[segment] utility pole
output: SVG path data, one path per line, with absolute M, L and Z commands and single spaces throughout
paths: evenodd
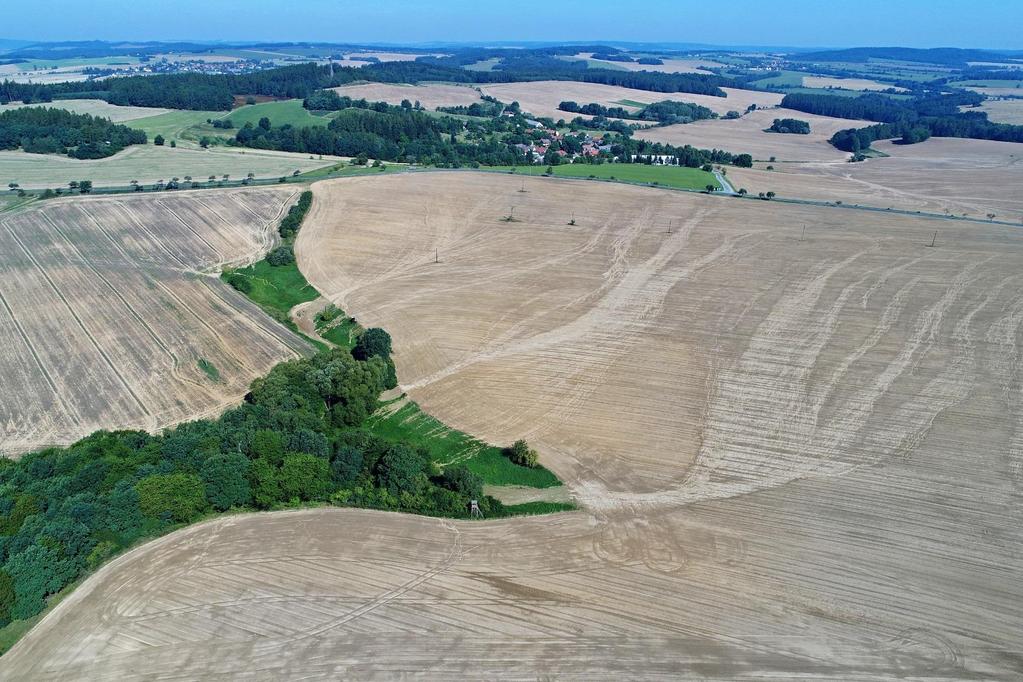
M 931 243 L 927 246 L 931 247 L 934 247 L 936 242 L 937 230 L 935 230 L 932 236 L 932 240 Z
M 805 235 L 806 228 L 805 223 L 802 228 L 802 231 L 801 236 L 799 241 L 803 243 Z

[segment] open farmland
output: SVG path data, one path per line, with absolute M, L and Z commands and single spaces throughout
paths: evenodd
M 299 262 L 311 282 L 366 325 L 381 324 L 392 331 L 401 386 L 432 415 L 492 442 L 528 437 L 586 510 L 551 518 L 465 523 L 353 510 L 316 510 L 218 519 L 159 540 L 110 563 L 61 604 L 3 658 L 2 679 L 141 679 L 161 670 L 180 678 L 214 677 L 487 679 L 501 675 L 529 679 L 1019 679 L 1023 623 L 1021 431 L 1022 238 L 1014 228 L 944 223 L 940 245 L 926 248 L 935 220 L 731 199 L 580 181 L 525 179 L 497 174 L 439 173 L 323 182 L 298 242 Z M 517 222 L 501 220 L 513 205 Z
M 593 59 L 593 52 L 578 53 L 564 59 L 588 61 L 592 68 L 603 68 L 615 70 L 640 71 L 646 71 L 668 73 L 712 73 L 707 69 L 725 66 L 724 64 L 704 59 L 662 59 L 663 64 L 655 65 L 648 65 L 635 62 L 624 62 Z
M 947 138 L 932 138 L 922 143 L 906 146 L 887 141 L 877 142 L 872 147 L 890 156 L 857 163 L 841 162 L 775 165 L 775 171 L 729 168 L 729 176 L 736 187 L 744 187 L 753 193 L 771 190 L 783 196 L 871 206 L 963 215 L 982 219 L 993 212 L 999 220 L 1020 221 L 1023 217 L 1023 196 L 1006 189 L 1023 185 L 1023 144 L 982 140 Z
M 867 125 L 871 123 L 814 115 L 782 108 L 757 109 L 737 119 L 708 119 L 689 123 L 644 129 L 636 132 L 636 138 L 682 146 L 688 144 L 699 148 L 722 149 L 735 153 L 751 153 L 756 160 L 767 160 L 775 156 L 777 160 L 794 161 L 830 161 L 846 159 L 849 155 L 832 146 L 828 141 L 833 134 L 839 130 Z M 811 133 L 806 135 L 764 132 L 776 118 L 794 118 L 811 123 Z
M 7 455 L 54 444 L 66 444 L 100 428 L 132 428 L 154 430 L 182 420 L 215 413 L 241 398 L 252 379 L 305 348 L 304 343 L 279 327 L 242 296 L 208 274 L 226 265 L 257 259 L 272 242 L 273 229 L 295 190 L 273 188 L 136 197 L 59 199 L 13 214 L 0 214 L 0 370 L 5 389 L 0 399 L 0 451 Z M 200 360 L 215 368 L 220 379 L 213 381 L 200 366 Z
M 1020 92 L 1019 98 L 986 100 L 978 108 L 987 113 L 989 120 L 996 122 L 1017 125 L 1023 125 L 1023 92 Z
M 337 157 L 312 158 L 303 154 L 241 148 L 213 147 L 206 149 L 149 145 L 134 145 L 111 157 L 95 160 L 78 160 L 56 155 L 31 154 L 20 151 L 0 151 L 0 183 L 18 182 L 24 188 L 62 187 L 72 180 L 90 179 L 97 186 L 127 186 L 133 179 L 145 184 L 189 176 L 203 181 L 210 175 L 221 176 L 228 173 L 234 180 L 243 179 L 250 171 L 260 178 L 290 175 L 296 170 L 305 171 L 316 169 L 337 161 Z
M 836 88 L 860 91 L 879 91 L 893 89 L 900 91 L 905 91 L 905 88 L 897 87 L 891 84 L 879 82 L 875 80 L 859 78 L 841 78 L 821 76 L 802 76 L 802 86 L 810 88 Z
M 640 107 L 623 104 L 629 102 L 647 104 L 665 100 L 682 101 L 703 105 L 720 114 L 724 114 L 731 110 L 742 112 L 753 102 L 759 106 L 776 106 L 783 98 L 782 94 L 723 88 L 728 97 L 719 97 L 686 93 L 662 93 L 594 83 L 559 81 L 538 81 L 530 82 L 486 85 L 481 86 L 481 91 L 506 103 L 518 100 L 522 109 L 536 116 L 568 120 L 579 115 L 561 111 L 557 108 L 561 101 L 574 101 L 582 105 L 593 102 L 607 106 L 623 106 L 637 111 Z
M 168 109 L 148 107 L 120 106 L 110 104 L 102 100 L 90 99 L 60 100 L 46 103 L 26 105 L 22 104 L 13 104 L 0 105 L 0 113 L 7 110 L 29 106 L 64 109 L 79 114 L 86 114 L 109 119 L 116 123 L 129 121 L 169 113 Z
M 470 105 L 481 101 L 479 91 L 472 87 L 462 85 L 440 84 L 425 84 L 413 85 L 382 83 L 364 83 L 333 88 L 339 95 L 359 99 L 363 98 L 371 102 L 382 101 L 397 105 L 403 100 L 418 101 L 427 109 L 433 110 L 441 106 L 449 106 Z

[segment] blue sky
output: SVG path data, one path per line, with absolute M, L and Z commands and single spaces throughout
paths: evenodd
M 610 40 L 801 46 L 897 45 L 915 47 L 951 46 L 1023 49 L 1023 0 L 685 0 L 515 0 L 500 2 L 481 0 L 155 0 L 35 0 L 20 4 L 18 14 L 6 13 L 0 38 L 36 40 L 149 39 L 369 42 Z

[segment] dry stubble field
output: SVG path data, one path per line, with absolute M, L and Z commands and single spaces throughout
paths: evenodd
M 752 103 L 760 107 L 777 106 L 783 98 L 783 94 L 724 88 L 727 97 L 720 97 L 687 93 L 660 93 L 602 84 L 561 81 L 537 81 L 530 82 L 484 85 L 480 88 L 483 93 L 492 96 L 505 103 L 519 102 L 523 110 L 537 116 L 569 120 L 579 115 L 562 111 L 557 108 L 561 101 L 574 101 L 581 105 L 593 102 L 607 106 L 624 106 L 637 111 L 639 107 L 621 104 L 626 101 L 648 104 L 665 100 L 682 101 L 703 105 L 722 115 L 731 110 L 742 112 Z
M 1023 672 L 1023 511 L 1022 238 L 1015 228 L 953 224 L 937 248 L 924 247 L 935 220 L 759 202 L 598 183 L 455 172 L 324 182 L 298 243 L 300 263 L 312 283 L 364 323 L 390 329 L 402 387 L 434 416 L 496 442 L 527 436 L 584 506 L 584 512 L 472 524 L 338 508 L 225 518 L 169 536 L 115 561 L 66 600 L 4 658 L 0 679 L 352 678 L 510 679 L 1018 679 Z M 501 221 L 513 204 L 518 222 Z
M 242 296 L 210 275 L 226 264 L 256 260 L 269 246 L 279 217 L 294 196 L 296 190 L 272 188 L 104 198 L 61 198 L 15 214 L 0 214 L 0 368 L 4 389 L 0 402 L 0 452 L 9 455 L 54 444 L 66 444 L 101 428 L 134 428 L 154 430 L 185 419 L 215 414 L 242 397 L 252 379 L 305 348 L 304 342 L 279 327 Z M 219 371 L 219 379 L 210 378 L 198 365 L 203 358 Z
M 777 164 L 774 171 L 763 170 L 763 163 L 756 169 L 728 168 L 728 176 L 736 188 L 745 187 L 752 193 L 774 191 L 781 196 L 943 214 L 947 209 L 950 214 L 982 219 L 993 212 L 999 220 L 1023 223 L 1023 195 L 1014 189 L 1023 186 L 1023 144 L 971 139 L 932 138 L 922 143 L 906 146 L 887 141 L 876 142 L 872 146 L 890 156 L 857 163 L 838 162 Z
M 480 94 L 475 88 L 468 86 L 444 84 L 424 84 L 414 85 L 379 83 L 366 83 L 333 88 L 340 96 L 348 96 L 354 99 L 364 98 L 372 102 L 383 101 L 396 105 L 406 99 L 412 102 L 419 101 L 425 108 L 432 110 L 442 106 L 470 105 L 481 101 Z
M 850 156 L 827 142 L 836 131 L 866 126 L 869 122 L 818 116 L 784 108 L 757 109 L 737 119 L 711 119 L 640 130 L 635 133 L 636 138 L 679 146 L 688 145 L 705 149 L 723 149 L 735 154 L 748 153 L 756 160 L 768 160 L 773 157 L 780 161 L 843 161 Z M 777 119 L 794 118 L 811 123 L 811 133 L 806 135 L 763 132 Z

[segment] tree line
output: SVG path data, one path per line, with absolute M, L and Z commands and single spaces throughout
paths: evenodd
M 77 159 L 94 159 L 110 157 L 132 144 L 145 144 L 147 140 L 144 132 L 113 123 L 108 119 L 85 114 L 77 114 L 66 110 L 47 107 L 25 107 L 0 113 L 0 149 L 7 150 L 22 149 L 28 153 L 51 154 L 62 154 Z
M 665 100 L 647 105 L 638 111 L 634 112 L 622 107 L 608 107 L 595 102 L 581 105 L 573 101 L 562 101 L 557 108 L 562 111 L 587 115 L 630 120 L 655 122 L 660 125 L 669 125 L 677 123 L 685 123 L 717 117 L 717 114 L 708 108 L 697 104 L 669 100 Z
M 782 107 L 810 113 L 835 117 L 876 121 L 878 125 L 839 131 L 832 136 L 831 143 L 840 150 L 856 153 L 868 148 L 872 142 L 881 139 L 900 138 L 903 144 L 913 144 L 933 137 L 952 137 L 1017 142 L 1023 142 L 1023 126 L 990 122 L 983 111 L 960 111 L 960 106 L 973 106 L 983 101 L 983 96 L 973 92 L 959 92 L 951 94 L 923 96 L 904 101 L 897 101 L 877 95 L 866 95 L 854 98 L 828 95 L 802 94 L 789 94 L 782 99 Z

